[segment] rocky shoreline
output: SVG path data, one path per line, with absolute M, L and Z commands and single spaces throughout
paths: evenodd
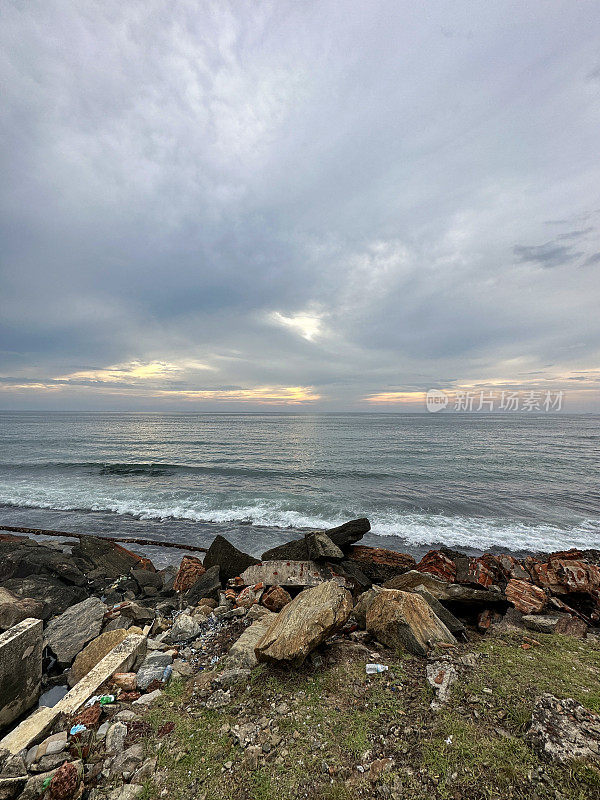
M 340 663 L 351 670 L 358 664 L 391 692 L 398 690 L 394 672 L 405 659 L 428 694 L 429 713 L 443 715 L 466 673 L 477 664 L 483 643 L 518 631 L 522 658 L 545 648 L 539 637 L 583 643 L 596 656 L 600 631 L 600 552 L 572 550 L 522 559 L 507 554 L 471 557 L 450 549 L 431 550 L 418 562 L 410 555 L 359 544 L 371 526 L 365 518 L 325 531 L 316 531 L 263 553 L 260 560 L 242 552 L 217 535 L 203 560 L 186 555 L 179 566 L 157 570 L 152 562 L 107 539 L 83 536 L 77 545 L 33 541 L 25 536 L 0 535 L 0 635 L 0 798 L 119 800 L 141 797 L 196 796 L 199 786 L 183 794 L 170 790 L 168 772 L 161 765 L 161 748 L 180 720 L 167 720 L 153 730 L 151 721 L 158 708 L 166 718 L 175 687 L 184 692 L 186 716 L 198 713 L 227 717 L 232 706 L 238 709 L 235 724 L 223 723 L 221 733 L 240 756 L 240 769 L 284 768 L 290 751 L 278 723 L 251 716 L 252 681 L 282 674 L 315 677 L 321 663 Z M 574 699 L 540 691 L 525 729 L 528 745 L 541 758 L 564 764 L 576 759 L 595 764 L 600 760 L 600 716 Z M 338 779 L 355 796 L 419 796 L 398 794 L 400 753 L 391 753 L 385 733 L 380 757 L 327 776 L 333 786 Z M 241 774 L 234 796 L 251 798 L 260 796 Z M 439 794 L 442 788 L 423 774 L 423 786 Z M 34 711 L 40 695 L 58 700 L 39 709 Z M 274 715 L 294 721 L 294 712 L 288 708 Z M 235 759 L 218 768 L 235 774 Z M 291 705 L 282 698 L 274 706 Z M 358 783 L 367 775 L 366 789 Z

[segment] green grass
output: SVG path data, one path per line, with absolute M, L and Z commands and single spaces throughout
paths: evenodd
M 437 714 L 428 707 L 433 694 L 425 682 L 425 661 L 403 655 L 399 660 L 386 659 L 391 672 L 369 678 L 364 674 L 364 661 L 285 671 L 261 666 L 254 670 L 249 685 L 233 688 L 231 705 L 214 712 L 190 701 L 190 686 L 173 682 L 147 718 L 156 731 L 167 721 L 175 722 L 175 731 L 164 738 L 157 762 L 171 799 L 196 797 L 208 800 L 291 800 L 296 798 L 342 800 L 383 796 L 396 800 L 454 800 L 467 797 L 473 800 L 600 800 L 600 773 L 594 765 L 579 763 L 563 766 L 540 763 L 525 734 L 536 696 L 545 691 L 574 698 L 590 709 L 600 712 L 600 648 L 595 644 L 561 636 L 535 635 L 541 645 L 522 650 L 523 634 L 488 635 L 473 648 L 482 654 L 475 668 L 465 670 L 456 683 L 451 703 Z M 276 752 L 256 769 L 250 768 L 245 753 L 222 729 L 248 719 L 256 721 L 263 715 L 277 720 L 283 739 Z M 355 768 L 363 762 L 368 763 L 381 756 L 393 759 L 395 765 L 374 784 Z M 285 701 L 291 713 L 278 717 L 273 706 Z M 158 797 L 158 791 L 144 786 L 143 800 Z M 223 770 L 224 762 L 232 762 L 231 770 Z M 535 777 L 541 766 L 542 779 Z

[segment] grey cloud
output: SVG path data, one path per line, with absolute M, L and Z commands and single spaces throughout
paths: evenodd
M 548 268 L 561 266 L 579 258 L 583 252 L 573 251 L 572 246 L 566 246 L 558 245 L 554 242 L 549 242 L 542 245 L 536 246 L 515 245 L 513 251 L 518 260 L 522 262 L 534 262 Z

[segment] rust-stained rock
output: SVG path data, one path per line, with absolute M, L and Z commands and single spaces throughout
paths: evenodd
M 290 663 L 296 665 L 301 664 L 309 653 L 345 623 L 352 609 L 352 599 L 350 593 L 341 587 L 334 581 L 328 581 L 303 591 L 279 613 L 255 648 L 255 653 L 258 661 Z
M 347 560 L 357 563 L 362 572 L 374 583 L 381 584 L 399 574 L 416 568 L 416 561 L 412 556 L 383 548 L 378 548 L 363 546 L 352 546 Z
M 514 579 L 511 579 L 506 586 L 505 593 L 507 600 L 515 606 L 521 613 L 529 614 L 542 611 L 546 604 L 548 599 L 546 593 L 540 588 L 526 581 Z
M 418 655 L 427 655 L 432 646 L 441 643 L 456 644 L 456 639 L 421 596 L 414 593 L 384 589 L 376 594 L 366 614 L 366 629 L 383 644 L 394 649 L 400 647 Z
M 579 638 L 583 638 L 586 636 L 588 629 L 588 625 L 583 620 L 573 617 L 564 616 L 558 620 L 555 627 L 554 632 Z
M 264 591 L 264 585 L 262 583 L 251 586 L 245 587 L 236 598 L 235 601 L 237 607 L 249 609 L 253 605 L 259 603 Z
M 478 558 L 469 559 L 468 581 L 487 587 L 493 585 L 497 585 L 505 582 L 502 568 L 496 560 L 494 556 L 487 554 Z
M 179 567 L 173 586 L 174 591 L 185 592 L 207 571 L 200 559 L 192 556 L 184 556 Z
M 510 555 L 506 554 L 495 556 L 496 561 L 502 569 L 507 581 L 513 578 L 529 581 L 531 577 L 527 570 L 517 559 Z
M 262 595 L 261 602 L 269 611 L 279 613 L 292 599 L 291 595 L 286 590 L 279 586 L 272 586 Z
M 75 797 L 79 787 L 80 779 L 78 771 L 75 765 L 71 762 L 66 762 L 56 772 L 52 778 L 49 787 L 49 795 L 52 800 L 70 800 Z
M 452 582 L 456 581 L 456 566 L 454 561 L 448 556 L 438 550 L 431 550 L 423 557 L 416 567 L 419 572 L 426 572 L 447 581 Z
M 528 559 L 528 565 L 533 578 L 537 584 L 557 594 L 567 594 L 573 592 L 591 593 L 596 597 L 600 588 L 600 567 L 578 560 L 551 557 L 547 562 L 538 562 L 534 559 Z

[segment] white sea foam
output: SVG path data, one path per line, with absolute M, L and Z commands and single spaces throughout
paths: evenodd
M 422 546 L 444 544 L 451 547 L 469 547 L 485 550 L 496 547 L 512 550 L 554 550 L 572 547 L 587 548 L 600 548 L 600 520 L 584 519 L 563 527 L 542 523 L 531 524 L 511 519 L 392 511 L 370 513 L 368 508 L 295 508 L 289 498 L 246 497 L 231 501 L 219 496 L 207 497 L 197 493 L 171 491 L 153 492 L 128 488 L 113 488 L 109 491 L 80 480 L 67 483 L 50 481 L 0 484 L 0 503 L 16 506 L 69 511 L 111 512 L 120 515 L 130 515 L 142 520 L 162 520 L 169 519 L 198 522 L 251 524 L 257 526 L 300 529 L 334 527 L 355 516 L 368 516 L 375 535 L 400 537 L 407 545 Z

